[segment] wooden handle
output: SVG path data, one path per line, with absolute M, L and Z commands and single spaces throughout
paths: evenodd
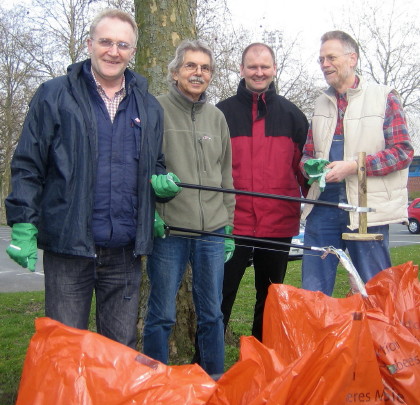
M 361 151 L 358 155 L 358 167 L 357 171 L 358 175 L 358 203 L 359 207 L 367 207 L 367 190 L 366 167 L 366 153 Z M 341 237 L 345 240 L 363 241 L 383 240 L 383 234 L 367 234 L 367 212 L 359 212 L 359 232 L 343 233 Z
M 359 207 L 367 207 L 367 191 L 366 168 L 366 152 L 359 152 L 358 157 L 358 203 Z M 367 233 L 367 212 L 359 212 L 359 233 L 363 234 Z

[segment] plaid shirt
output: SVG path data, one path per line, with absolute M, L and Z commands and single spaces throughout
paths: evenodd
M 385 143 L 385 149 L 366 157 L 366 172 L 368 176 L 384 176 L 392 172 L 403 169 L 408 167 L 412 160 L 414 152 L 408 132 L 404 113 L 398 97 L 393 92 L 388 95 L 383 128 Z M 343 119 L 348 103 L 346 93 L 342 94 L 336 93 L 338 113 L 337 124 L 334 134 L 342 134 L 344 130 L 343 125 Z M 306 143 L 303 150 L 303 156 L 300 165 L 302 172 L 304 172 L 303 166 L 305 161 L 314 157 L 314 149 L 312 127 L 310 127 L 308 134 Z M 357 76 L 352 88 L 356 88 L 360 82 Z
M 113 98 L 111 99 L 107 96 L 103 88 L 96 78 L 93 69 L 91 69 L 92 74 L 96 84 L 98 92 L 104 102 L 112 122 L 113 122 L 115 116 L 118 109 L 120 103 L 126 95 L 125 84 L 125 76 L 123 75 L 121 86 L 121 89 L 115 93 Z

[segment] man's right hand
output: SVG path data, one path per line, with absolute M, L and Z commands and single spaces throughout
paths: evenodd
M 27 223 L 17 223 L 12 226 L 11 242 L 6 251 L 10 257 L 10 258 L 23 267 L 34 273 L 37 260 L 37 241 L 36 237 L 38 232 L 37 228 L 33 224 Z

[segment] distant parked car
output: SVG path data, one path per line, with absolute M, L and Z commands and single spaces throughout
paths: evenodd
M 289 254 L 289 260 L 294 260 L 301 259 L 303 255 L 303 249 L 302 249 L 298 247 L 290 247 Z M 300 230 L 299 234 L 293 237 L 291 243 L 295 245 L 303 245 L 304 236 L 305 228 L 304 224 L 300 224 Z
M 420 198 L 417 198 L 412 201 L 408 207 L 408 221 L 409 219 L 408 229 L 410 233 L 416 234 L 420 233 Z

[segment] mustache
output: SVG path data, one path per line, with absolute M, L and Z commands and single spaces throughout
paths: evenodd
M 204 83 L 204 82 L 203 78 L 202 78 L 198 76 L 192 76 L 188 79 L 191 83 L 193 81 L 197 81 L 202 84 Z

